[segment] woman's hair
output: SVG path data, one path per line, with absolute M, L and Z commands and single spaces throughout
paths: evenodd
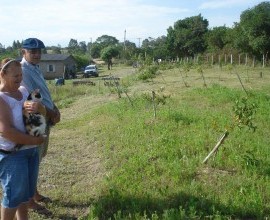
M 2 60 L 0 66 L 0 72 L 4 72 L 11 63 L 13 63 L 17 66 L 19 66 L 17 67 L 21 66 L 20 62 L 14 59 L 8 58 L 6 58 Z

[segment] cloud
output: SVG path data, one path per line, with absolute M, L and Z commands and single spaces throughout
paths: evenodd
M 213 1 L 207 1 L 203 3 L 199 6 L 199 9 L 211 9 L 226 8 L 238 6 L 250 4 L 249 3 L 253 1 L 245 0 L 227 0 L 217 1 L 211 0 Z
M 89 41 L 90 36 L 94 39 L 104 34 L 111 35 L 123 40 L 124 30 L 127 29 L 127 35 L 133 38 L 142 38 L 159 34 L 162 29 L 165 34 L 167 28 L 174 23 L 173 18 L 169 19 L 170 16 L 187 13 L 188 9 L 174 7 L 145 4 L 141 1 L 137 0 L 101 0 L 93 0 L 89 1 L 81 0 L 64 0 L 60 1 L 50 0 L 39 0 L 41 1 L 26 0 L 32 7 L 25 7 L 25 1 L 14 2 L 11 6 L 10 4 L 2 5 L 0 11 L 0 18 L 3 23 L 9 23 L 10 18 L 15 18 L 16 32 L 12 39 L 22 39 L 31 36 L 41 36 L 42 39 L 52 42 L 56 39 L 60 42 L 66 39 L 78 39 L 78 41 Z M 12 34 L 11 29 L 13 25 L 2 27 L 1 33 L 8 33 Z
M 7 45 L 11 45 L 14 40 L 21 40 L 30 37 L 39 37 L 48 45 L 57 45 L 66 46 L 71 38 L 81 41 L 89 42 L 91 37 L 93 41 L 98 37 L 104 34 L 113 36 L 122 42 L 124 37 L 124 30 L 126 30 L 127 39 L 131 41 L 137 41 L 138 38 L 144 39 L 150 37 L 156 38 L 167 34 L 167 28 L 172 25 L 178 20 L 197 15 L 201 13 L 212 24 L 216 25 L 231 24 L 233 19 L 237 18 L 240 14 L 242 8 L 247 9 L 247 5 L 254 4 L 257 0 L 224 0 L 220 1 L 206 0 L 200 6 L 197 2 L 202 2 L 202 0 L 193 1 L 187 0 L 180 1 L 170 0 L 165 1 L 147 0 L 93 0 L 89 1 L 81 0 L 38 0 L 40 1 L 32 0 L 1 0 L 0 15 L 1 24 L 0 26 L 1 38 L 0 43 Z

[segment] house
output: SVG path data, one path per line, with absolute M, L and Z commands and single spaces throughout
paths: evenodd
M 59 78 L 65 78 L 63 79 L 71 78 L 75 78 L 76 74 L 76 64 L 75 60 L 72 55 L 64 54 L 42 54 L 40 63 L 38 65 L 40 69 L 44 75 L 44 78 L 47 80 Z

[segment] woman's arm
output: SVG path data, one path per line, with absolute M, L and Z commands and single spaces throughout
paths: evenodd
M 0 132 L 1 136 L 17 144 L 37 145 L 41 144 L 43 143 L 45 138 L 41 136 L 39 137 L 35 137 L 22 132 L 16 129 L 13 123 L 12 117 L 11 110 L 4 100 L 0 97 L 0 107 L 1 105 L 0 112 Z

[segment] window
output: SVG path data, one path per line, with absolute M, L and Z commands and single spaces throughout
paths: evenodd
M 47 67 L 47 72 L 55 72 L 55 65 L 51 64 L 48 64 Z

